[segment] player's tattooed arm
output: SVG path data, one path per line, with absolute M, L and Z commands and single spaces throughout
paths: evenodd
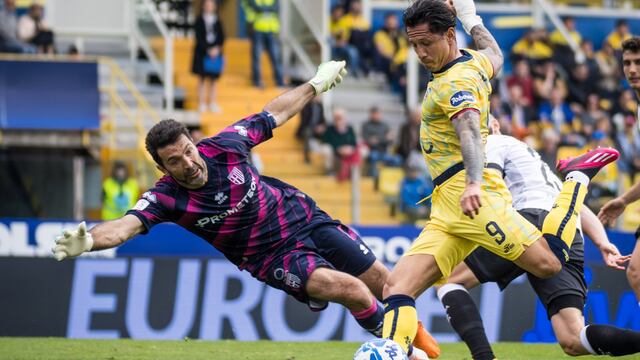
M 494 76 L 500 71 L 503 65 L 503 54 L 497 42 L 490 32 L 485 28 L 483 24 L 475 25 L 471 30 L 471 35 L 478 50 L 483 53 L 489 58 L 494 70 L 493 72 Z
M 474 110 L 466 110 L 452 120 L 460 142 L 464 166 L 466 171 L 467 182 L 481 183 L 483 171 L 485 161 L 484 156 L 483 145 L 480 130 L 480 116 L 478 112 Z
M 102 250 L 115 247 L 122 244 L 128 240 L 144 231 L 144 225 L 136 216 L 128 214 L 118 219 L 105 222 L 97 225 L 89 231 L 93 238 L 93 246 L 90 251 Z

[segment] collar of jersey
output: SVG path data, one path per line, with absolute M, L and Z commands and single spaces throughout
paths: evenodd
M 434 75 L 442 74 L 458 63 L 464 62 L 468 61 L 472 59 L 472 55 L 468 52 L 466 50 L 460 49 L 462 56 L 459 57 L 448 63 L 438 71 L 431 72 Z

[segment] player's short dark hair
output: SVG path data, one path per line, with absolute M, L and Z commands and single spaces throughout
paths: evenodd
M 622 44 L 622 52 L 628 51 L 633 53 L 637 53 L 640 52 L 640 37 L 632 37 L 632 38 L 625 40 Z
M 403 20 L 406 27 L 414 27 L 423 24 L 428 24 L 430 33 L 444 34 L 449 28 L 456 26 L 456 18 L 455 16 L 447 4 L 441 0 L 416 0 L 404 11 Z
M 157 164 L 163 166 L 162 160 L 158 153 L 158 149 L 169 145 L 177 141 L 180 135 L 184 135 L 191 140 L 191 137 L 185 125 L 177 121 L 171 119 L 167 119 L 161 121 L 152 127 L 147 134 L 145 141 L 145 145 L 147 150 Z
M 616 19 L 615 26 L 617 28 L 623 26 L 627 26 L 628 24 L 628 22 L 624 19 L 618 19 L 617 21 Z

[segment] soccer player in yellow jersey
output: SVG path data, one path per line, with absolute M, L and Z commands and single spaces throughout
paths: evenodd
M 596 149 L 576 158 L 560 162 L 558 168 L 566 177 L 562 190 L 540 231 L 514 210 L 509 192 L 501 176 L 485 168 L 484 145 L 488 131 L 490 80 L 502 68 L 503 58 L 499 46 L 476 14 L 473 0 L 453 0 L 452 4 L 439 0 L 416 0 L 406 9 L 403 17 L 409 41 L 422 64 L 432 72 L 433 78 L 429 84 L 422 106 L 421 144 L 435 187 L 433 195 L 431 219 L 410 249 L 395 266 L 384 287 L 385 318 L 383 336 L 399 343 L 413 359 L 425 359 L 424 354 L 410 346 L 417 329 L 415 299 L 430 286 L 446 281 L 453 268 L 479 245 L 515 263 L 523 269 L 538 277 L 547 278 L 559 272 L 568 257 L 568 250 L 575 235 L 577 217 L 586 194 L 589 181 L 602 167 L 618 158 L 618 151 L 611 149 Z M 478 50 L 458 49 L 456 42 L 455 32 L 456 14 L 465 29 L 472 37 Z

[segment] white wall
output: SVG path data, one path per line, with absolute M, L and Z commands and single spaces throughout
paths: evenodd
M 127 36 L 129 33 L 131 18 L 131 4 L 133 0 L 48 0 L 46 3 L 46 13 L 47 20 L 55 30 L 57 34 L 68 35 L 94 35 L 117 36 Z

